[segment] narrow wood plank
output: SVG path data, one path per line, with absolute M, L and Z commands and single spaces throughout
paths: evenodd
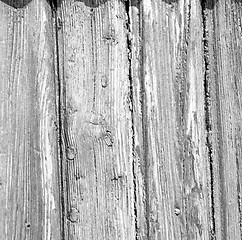
M 207 67 L 206 79 L 208 96 L 209 116 L 208 120 L 210 132 L 210 155 L 211 166 L 213 173 L 213 188 L 214 234 L 217 239 L 242 239 L 241 192 L 241 133 L 242 122 L 241 107 L 241 93 L 242 89 L 241 74 L 242 70 L 241 59 L 242 50 L 241 46 L 242 42 L 241 31 L 241 20 L 242 14 L 241 10 L 242 6 L 241 1 L 231 1 L 227 0 L 217 2 L 212 4 L 208 2 L 204 4 L 205 18 L 207 53 L 206 63 Z
M 60 72 L 62 104 L 62 110 L 63 161 L 65 200 L 65 239 L 130 239 L 136 239 L 134 183 L 133 164 L 133 147 L 132 108 L 129 72 L 129 64 L 127 40 L 127 16 L 124 3 L 118 0 L 106 1 L 80 1 L 66 0 L 59 4 L 58 19 L 60 26 L 58 33 L 58 45 L 60 57 Z
M 44 0 L 36 1 L 25 4 L 20 4 L 14 8 L 11 1 L 0 1 L 0 73 L 1 77 L 0 86 L 1 91 L 0 120 L 0 176 L 1 180 L 0 195 L 0 227 L 1 239 L 61 239 L 60 232 L 60 223 L 58 183 L 58 162 L 56 122 L 56 111 L 54 77 L 54 46 L 52 28 L 52 11 L 48 3 Z
M 206 137 L 204 93 L 204 70 L 202 9 L 199 1 L 182 0 L 177 2 L 173 1 L 144 0 L 142 4 L 141 41 L 142 63 L 140 78 L 143 97 L 142 99 L 144 163 L 145 167 L 146 188 L 148 228 L 147 239 L 209 239 L 211 214 L 210 209 L 210 171 L 208 161 L 208 154 L 206 146 Z

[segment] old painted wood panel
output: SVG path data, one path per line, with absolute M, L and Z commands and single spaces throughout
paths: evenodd
M 55 124 L 57 120 L 56 109 L 54 75 L 54 47 L 52 25 L 52 11 L 47 1 L 33 1 L 26 6 L 19 4 L 16 9 L 10 2 L 0 2 L 0 72 L 1 78 L 0 85 L 1 97 L 0 113 L 0 173 L 1 177 L 0 200 L 1 204 L 0 213 L 0 239 L 60 239 L 60 217 L 58 175 L 58 160 L 57 137 Z
M 157 239 L 241 239 L 241 98 L 241 15 L 242 3 L 238 0 L 212 1 L 188 0 L 102 0 L 14 1 L 2 0 L 0 4 L 1 88 L 1 140 L 0 147 L 1 195 L 1 215 L 0 230 L 5 239 Z

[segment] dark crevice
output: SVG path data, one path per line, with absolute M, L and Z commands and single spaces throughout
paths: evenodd
M 206 140 L 207 151 L 209 163 L 210 172 L 210 176 L 211 198 L 211 224 L 210 235 L 211 239 L 216 239 L 216 232 L 215 216 L 215 212 L 214 181 L 214 171 L 213 154 L 212 141 L 211 136 L 212 126 L 210 114 L 211 114 L 210 110 L 211 102 L 210 92 L 209 79 L 209 49 L 208 40 L 207 23 L 207 19 L 206 12 L 207 6 L 206 1 L 201 1 L 202 12 L 203 28 L 203 36 L 204 58 L 204 65 L 205 69 L 204 74 L 204 99 L 205 107 L 204 105 L 205 115 Z
M 98 192 L 98 179 L 97 164 L 97 159 L 95 149 L 95 145 L 94 145 L 95 143 L 93 142 L 93 151 L 94 167 L 95 181 L 96 187 L 95 185 L 96 194 L 96 198 L 97 210 L 99 205 Z
M 60 215 L 61 221 L 60 226 L 61 236 L 61 240 L 65 240 L 65 228 L 64 224 L 65 220 L 65 205 L 64 188 L 64 184 L 63 163 L 64 156 L 63 149 L 63 143 L 62 128 L 63 130 L 62 118 L 63 114 L 62 113 L 62 97 L 63 97 L 61 80 L 60 73 L 60 63 L 59 54 L 58 33 L 58 22 L 57 15 L 54 7 L 53 10 L 53 14 L 55 41 L 55 58 L 56 56 L 55 65 L 56 69 L 55 72 L 56 80 L 55 80 L 57 92 L 57 107 L 58 129 L 58 135 L 59 161 L 58 166 L 59 164 L 59 175 L 58 173 L 59 178 L 60 198 L 60 211 L 61 217 Z
M 133 88 L 132 67 L 132 41 L 130 37 L 131 33 L 132 33 L 131 26 L 130 11 L 131 1 L 129 0 L 124 1 L 124 2 L 127 18 L 126 22 L 127 34 L 127 41 L 128 59 L 128 63 L 129 69 L 128 73 L 129 81 L 129 88 L 130 86 L 129 92 L 130 102 L 131 106 L 130 106 L 132 126 L 132 154 L 133 158 L 132 167 L 133 178 L 134 190 L 134 207 L 135 227 L 135 239 L 137 240 L 139 239 L 138 232 L 138 228 L 137 201 L 137 188 L 136 183 L 137 183 L 135 167 L 135 139 L 134 118 L 134 111 L 133 113 L 134 105 L 133 100 L 134 96 L 133 92 Z
M 242 201 L 241 196 L 241 191 L 240 180 L 241 182 L 240 177 L 240 167 L 238 154 L 236 151 L 236 159 L 237 175 L 237 195 L 238 193 L 237 198 L 238 203 L 239 217 L 240 232 L 241 240 L 242 238 L 242 216 L 241 201 Z

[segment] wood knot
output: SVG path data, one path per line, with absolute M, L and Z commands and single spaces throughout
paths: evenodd
M 110 180 L 113 181 L 118 181 L 118 180 L 123 178 L 123 176 L 121 175 L 117 176 L 115 176 Z
M 174 211 L 176 216 L 178 216 L 182 213 L 181 212 L 180 208 L 176 207 Z
M 76 156 L 76 151 L 75 147 L 71 146 L 67 148 L 66 152 L 66 156 L 68 160 L 74 160 Z
M 26 228 L 29 229 L 30 229 L 31 226 L 30 223 L 26 223 Z
M 89 122 L 94 125 L 104 125 L 105 127 L 106 123 L 105 118 L 100 114 L 97 113 L 92 111 L 90 115 L 90 117 Z
M 101 84 L 103 88 L 106 88 L 108 85 L 108 80 L 107 76 L 103 75 L 105 76 L 102 76 L 101 80 Z
M 101 138 L 102 138 L 105 143 L 108 147 L 112 147 L 113 145 L 113 141 L 114 143 L 112 133 L 111 132 L 107 130 L 102 136 Z
M 78 221 L 79 217 L 79 212 L 76 208 L 72 207 L 69 212 L 68 215 L 68 220 L 74 223 Z
M 112 26 L 111 29 L 107 32 L 109 33 L 106 33 L 103 37 L 105 43 L 109 44 L 114 45 L 118 44 L 118 38 L 116 34 L 115 30 Z

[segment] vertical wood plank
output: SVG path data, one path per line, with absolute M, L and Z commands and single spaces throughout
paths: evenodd
M 65 238 L 70 239 L 135 239 L 135 210 L 134 189 L 133 154 L 132 106 L 129 73 L 129 63 L 127 43 L 127 16 L 124 3 L 118 0 L 106 1 L 78 1 L 66 0 L 59 5 L 58 14 L 58 20 L 62 25 L 58 32 L 58 45 L 60 57 L 60 74 L 62 94 L 62 120 L 63 152 L 65 153 L 63 157 L 65 199 L 66 206 L 65 213 Z
M 208 1 L 204 4 L 205 16 L 207 54 L 206 62 L 207 66 L 206 80 L 207 84 L 209 114 L 208 119 L 210 134 L 209 143 L 210 141 L 210 156 L 211 166 L 213 173 L 213 188 L 214 234 L 217 239 L 242 239 L 241 225 L 241 151 L 241 86 L 241 56 L 242 52 L 241 45 L 242 41 L 241 34 L 241 1 L 227 1 L 214 1 L 210 4 Z
M 199 1 L 167 1 L 145 0 L 142 4 L 142 50 L 143 54 L 142 61 L 143 67 L 140 81 L 143 86 L 143 105 L 142 110 L 143 122 L 144 159 L 146 168 L 147 196 L 148 239 L 209 239 L 210 229 L 210 203 L 209 196 L 210 182 L 208 181 L 210 174 L 206 145 L 206 137 L 204 93 L 204 70 L 202 9 Z
M 52 25 L 52 11 L 46 0 L 27 2 L 19 1 L 17 6 L 11 1 L 0 1 L 0 72 L 1 76 L 0 87 L 1 91 L 0 120 L 0 201 L 1 205 L 0 212 L 0 227 L 1 239 L 61 239 L 60 230 L 59 196 L 58 189 L 58 162 L 56 122 L 56 111 L 54 77 L 54 47 Z

